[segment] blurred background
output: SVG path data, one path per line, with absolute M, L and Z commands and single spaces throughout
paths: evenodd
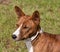
M 55 34 L 60 34 L 60 0 L 0 0 L 0 52 L 27 52 L 27 50 L 26 46 L 23 41 L 19 41 L 19 42 L 14 41 L 11 37 L 12 33 L 15 31 L 16 27 L 16 25 L 15 25 L 17 21 L 17 14 L 15 13 L 14 6 L 16 6 L 16 5 L 20 7 L 24 12 L 25 14 L 32 15 L 32 13 L 36 10 L 38 10 L 40 12 L 40 16 L 41 20 L 40 25 L 43 29 L 43 31 Z

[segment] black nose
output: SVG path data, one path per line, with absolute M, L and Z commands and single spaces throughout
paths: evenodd
M 16 35 L 12 35 L 12 38 L 15 39 L 18 37 Z

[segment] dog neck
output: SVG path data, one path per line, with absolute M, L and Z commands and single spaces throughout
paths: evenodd
M 33 52 L 33 47 L 31 43 L 31 39 L 29 38 L 25 40 L 25 43 L 27 47 L 28 51 L 29 52 Z
M 29 52 L 33 52 L 33 47 L 31 42 L 38 36 L 38 33 L 43 33 L 43 32 L 42 28 L 40 31 L 37 31 L 36 35 L 32 37 L 25 40 L 25 43 L 27 47 L 28 51 Z
M 43 33 L 42 27 L 40 31 L 37 31 L 36 35 L 31 37 L 32 38 L 30 38 L 32 42 L 38 35 L 38 33 Z

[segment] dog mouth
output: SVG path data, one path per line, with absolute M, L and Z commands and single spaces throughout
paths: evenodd
M 12 35 L 12 38 L 16 41 L 22 41 L 28 39 L 26 38 L 20 38 L 15 35 Z

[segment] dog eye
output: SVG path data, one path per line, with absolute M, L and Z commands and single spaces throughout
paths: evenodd
M 26 26 L 22 27 L 25 28 L 29 28 Z
M 25 26 L 22 27 L 25 29 L 29 28 L 29 27 L 25 25 Z

